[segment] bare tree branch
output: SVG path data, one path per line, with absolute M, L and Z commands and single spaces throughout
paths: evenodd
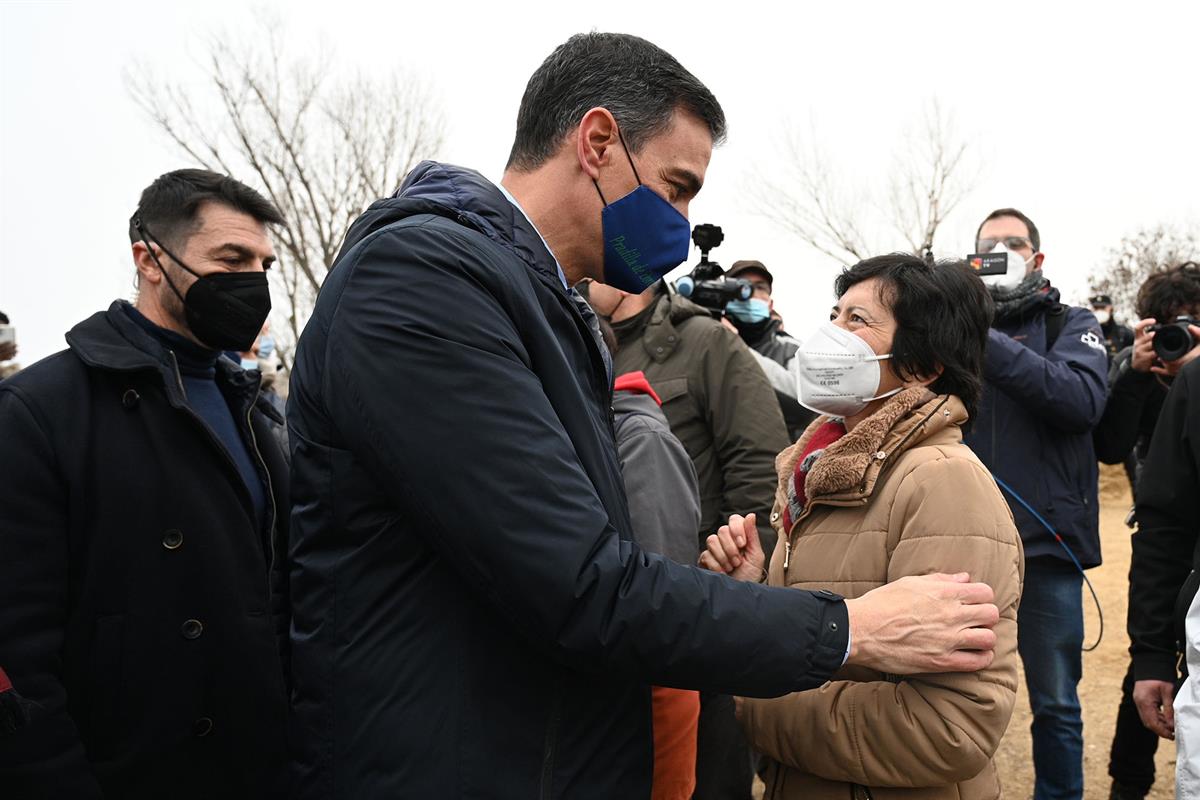
M 223 35 L 211 35 L 205 43 L 206 57 L 197 64 L 209 92 L 189 91 L 186 86 L 139 66 L 126 72 L 127 90 L 141 111 L 187 159 L 202 167 L 229 174 L 257 187 L 278 207 L 286 222 L 277 232 L 282 257 L 273 273 L 277 315 L 284 324 L 276 327 L 277 347 L 285 366 L 352 221 L 374 200 L 389 195 L 418 160 L 434 156 L 443 143 L 445 127 L 439 101 L 422 81 L 402 71 L 380 78 L 340 79 L 334 74 L 330 55 L 300 59 L 286 57 L 287 43 L 278 20 L 260 16 L 254 47 Z
M 1200 261 L 1200 230 L 1194 227 L 1182 229 L 1164 225 L 1139 230 L 1122 238 L 1119 244 L 1109 249 L 1104 262 L 1094 269 L 1090 280 L 1092 292 L 1107 294 L 1112 298 L 1117 315 L 1129 321 L 1137 318 L 1135 303 L 1138 290 L 1144 281 L 1153 273 L 1174 267 L 1187 261 Z
M 849 181 L 836 178 L 830 157 L 817 147 L 815 132 L 806 141 L 793 134 L 782 147 L 783 180 L 761 175 L 750 192 L 754 210 L 818 251 L 848 266 L 874 253 L 898 249 L 894 246 L 879 247 L 864 234 L 875 217 L 883 221 L 886 227 L 894 230 L 912 253 L 919 255 L 932 250 L 938 231 L 968 195 L 979 173 L 968 166 L 969 149 L 966 142 L 957 137 L 951 117 L 934 101 L 926 111 L 920 128 L 906 135 L 903 146 L 895 158 L 888 191 L 882 198 L 867 188 L 855 190 Z

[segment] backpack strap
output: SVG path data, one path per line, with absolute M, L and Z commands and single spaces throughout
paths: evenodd
M 1046 311 L 1046 353 L 1051 352 L 1065 325 L 1066 321 L 1068 307 L 1061 303 L 1056 303 Z

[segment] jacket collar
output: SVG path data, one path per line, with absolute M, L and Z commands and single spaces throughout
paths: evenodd
M 120 372 L 153 371 L 161 377 L 163 386 L 172 405 L 181 406 L 186 403 L 176 362 L 172 353 L 156 339 L 130 318 L 124 308 L 126 301 L 118 300 L 112 303 L 107 311 L 99 312 L 75 325 L 65 336 L 69 347 L 84 364 L 95 369 Z M 246 404 L 251 403 L 258 387 L 258 373 L 243 370 L 224 356 L 216 362 L 217 380 L 231 389 Z M 272 418 L 278 418 L 278 413 L 271 413 Z
M 805 487 L 810 503 L 826 501 L 845 502 L 860 502 L 871 495 L 882 472 L 895 461 L 898 455 L 942 431 L 965 422 L 968 416 L 962 402 L 954 395 L 935 395 L 925 387 L 913 387 L 897 394 L 875 413 L 827 448 L 814 463 L 806 478 Z M 811 424 L 800 441 L 777 459 L 781 486 L 790 485 L 797 461 L 814 432 L 831 418 L 823 415 Z M 961 440 L 961 433 L 954 433 Z
M 677 325 L 694 316 L 709 316 L 709 311 L 669 290 L 664 290 L 662 295 L 655 301 L 655 306 L 642 337 L 642 343 L 650 359 L 658 364 L 667 360 L 679 345 L 680 341 Z
M 348 232 L 338 260 L 349 250 L 372 233 L 392 223 L 420 214 L 432 214 L 444 217 L 477 231 L 514 253 L 537 274 L 563 290 L 557 263 L 533 225 L 496 185 L 474 170 L 425 160 L 415 167 L 392 197 L 376 201 L 357 219 Z

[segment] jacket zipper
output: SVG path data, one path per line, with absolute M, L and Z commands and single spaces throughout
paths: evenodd
M 253 400 L 246 411 L 246 421 L 252 447 L 257 462 L 266 481 L 266 489 L 270 505 L 271 517 L 267 532 L 268 543 L 267 584 L 268 605 L 270 604 L 271 590 L 271 577 L 275 564 L 276 555 L 275 540 L 275 533 L 278 523 L 277 515 L 278 511 L 273 492 L 273 486 L 270 473 L 263 459 L 257 443 L 256 435 L 253 428 L 252 417 L 253 412 L 261 393 L 261 382 L 258 383 Z

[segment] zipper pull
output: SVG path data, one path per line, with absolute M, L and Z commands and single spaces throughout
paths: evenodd
M 790 560 L 790 552 L 791 548 L 790 541 L 790 537 L 785 540 L 785 558 L 783 564 L 783 569 L 786 571 L 788 568 Z

